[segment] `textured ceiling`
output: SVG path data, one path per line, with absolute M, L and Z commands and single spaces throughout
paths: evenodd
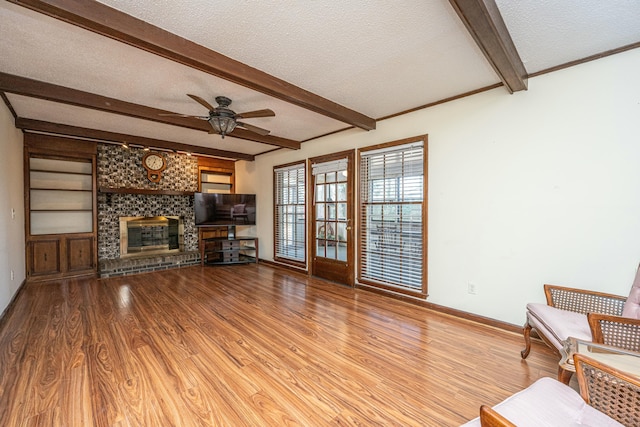
M 170 1 L 100 0 L 104 4 L 372 118 L 384 117 L 500 83 L 500 79 L 449 2 L 444 0 L 394 2 L 392 9 L 388 1 L 251 1 L 215 2 L 208 0 Z M 0 3 L 0 72 L 164 110 L 189 115 L 206 115 L 206 109 L 185 95 L 194 93 L 214 104 L 214 96 L 225 95 L 233 100 L 232 108 L 237 112 L 271 108 L 277 116 L 244 121 L 270 130 L 273 136 L 302 141 L 351 126 L 347 123 L 318 113 L 37 12 L 5 1 Z M 528 74 L 640 42 L 640 2 L 628 0 L 517 1 L 495 0 Z M 200 131 L 6 92 L 7 98 L 17 117 L 165 140 L 255 155 L 272 150 L 274 146 L 231 137 L 223 138 Z
M 496 0 L 501 13 L 522 60 L 529 74 L 636 43 L 640 42 L 640 0 L 608 0 L 604 1 L 592 0 Z
M 406 1 L 394 2 L 391 14 L 389 0 L 316 1 L 247 1 L 217 2 L 213 9 L 209 0 L 196 0 L 188 8 L 176 6 L 179 2 L 141 2 L 102 0 L 101 2 L 139 18 L 339 103 L 373 117 L 381 117 L 425 104 L 425 98 L 440 99 L 495 83 L 499 80 L 447 1 Z

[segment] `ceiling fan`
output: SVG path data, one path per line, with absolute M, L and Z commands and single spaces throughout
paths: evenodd
M 209 110 L 209 116 L 196 116 L 181 114 L 160 114 L 164 116 L 170 116 L 191 117 L 208 121 L 212 127 L 210 133 L 215 133 L 219 134 L 223 137 L 233 131 L 236 127 L 245 129 L 260 135 L 268 135 L 271 131 L 239 121 L 236 119 L 243 119 L 275 116 L 275 113 L 269 109 L 265 109 L 241 113 L 236 113 L 228 107 L 233 101 L 225 96 L 217 96 L 215 99 L 219 107 L 214 107 L 204 99 L 196 95 L 186 94 L 191 98 Z

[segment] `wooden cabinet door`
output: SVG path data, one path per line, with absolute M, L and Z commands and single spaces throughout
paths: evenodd
M 49 275 L 61 273 L 60 252 L 60 239 L 53 239 L 49 240 L 40 240 L 29 242 L 29 271 L 30 275 L 35 276 Z
M 94 242 L 93 237 L 81 237 L 71 238 L 67 238 L 66 264 L 66 271 L 71 272 L 76 272 L 86 270 L 93 270 L 95 264 L 94 260 L 93 251 Z

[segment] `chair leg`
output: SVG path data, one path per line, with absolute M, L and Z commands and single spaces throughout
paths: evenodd
M 573 372 L 569 370 L 566 370 L 559 366 L 558 371 L 558 381 L 559 381 L 566 385 L 569 385 Z
M 528 321 L 528 319 L 523 328 L 523 334 L 525 342 L 525 347 L 521 352 L 521 358 L 525 360 L 528 356 L 530 352 L 531 348 L 531 342 L 530 333 L 532 328 Z

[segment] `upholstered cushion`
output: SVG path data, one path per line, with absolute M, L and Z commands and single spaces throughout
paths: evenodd
M 551 378 L 546 377 L 540 379 L 527 388 L 513 395 L 492 408 L 519 427 L 571 426 L 614 427 L 621 427 L 621 424 L 585 403 L 578 393 L 571 388 Z M 477 418 L 463 425 L 465 427 L 479 427 L 481 421 Z
M 538 331 L 539 335 L 543 335 L 546 340 L 549 344 L 553 346 L 559 351 L 563 349 L 563 343 L 556 338 L 547 327 L 534 316 L 529 312 L 527 312 L 527 320 L 530 325 L 537 331 Z
M 637 271 L 636 276 L 629 295 L 624 305 L 622 315 L 624 317 L 638 319 L 640 319 L 640 266 Z
M 558 309 L 554 307 L 539 303 L 530 303 L 526 306 L 529 315 L 533 318 L 537 330 L 549 338 L 555 340 L 554 344 L 560 350 L 562 342 L 571 337 L 590 341 L 592 338 L 586 314 L 579 313 Z
M 236 213 L 245 213 L 246 211 L 246 204 L 237 204 L 233 206 L 233 212 Z

